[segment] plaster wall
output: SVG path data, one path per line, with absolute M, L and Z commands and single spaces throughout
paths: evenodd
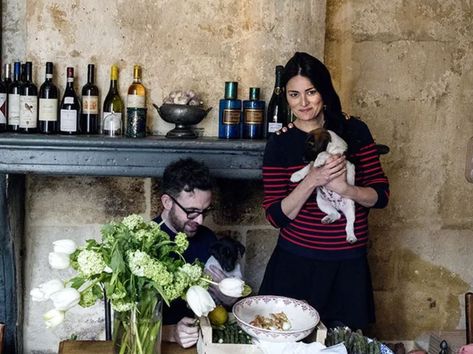
M 204 135 L 216 136 L 218 125 L 218 101 L 223 95 L 225 81 L 239 81 L 239 98 L 246 99 L 249 86 L 261 87 L 262 99 L 269 100 L 274 82 L 274 66 L 285 62 L 295 50 L 304 50 L 321 57 L 324 49 L 325 27 L 325 0 L 307 0 L 294 7 L 292 1 L 199 1 L 136 0 L 132 3 L 112 0 L 68 0 L 64 1 L 44 0 L 3 0 L 3 30 L 2 62 L 33 61 L 35 83 L 39 86 L 44 81 L 44 65 L 47 60 L 55 63 L 55 82 L 62 89 L 65 83 L 65 66 L 75 66 L 77 93 L 85 82 L 87 63 L 96 63 L 97 83 L 101 91 L 102 103 L 108 89 L 110 64 L 118 64 L 120 71 L 119 88 L 123 100 L 132 78 L 132 68 L 135 63 L 143 66 L 143 83 L 147 87 L 148 127 L 151 133 L 162 135 L 174 127 L 160 120 L 151 103 L 161 104 L 164 97 L 173 89 L 192 89 L 201 94 L 206 106 L 214 108 L 198 127 L 204 129 Z M 80 241 L 99 236 L 100 225 L 136 212 L 150 219 L 158 214 L 159 179 L 28 176 L 27 181 L 24 265 L 24 353 L 56 353 L 59 341 L 76 334 L 79 339 L 104 339 L 102 303 L 85 310 L 81 308 L 71 310 L 63 324 L 51 330 L 45 329 L 41 315 L 52 307 L 49 303 L 32 303 L 28 295 L 31 288 L 53 277 L 68 278 L 69 273 L 50 271 L 46 258 L 52 247 L 51 241 L 68 237 Z M 248 247 L 245 264 L 250 284 L 257 290 L 267 260 L 276 240 L 277 232 L 266 223 L 261 209 L 262 187 L 260 182 L 219 180 L 215 198 L 216 210 L 205 222 L 220 234 L 229 234 L 243 241 Z
M 394 1 L 376 0 L 367 2 L 347 0 L 327 1 L 327 18 L 325 59 L 331 70 L 345 110 L 355 116 L 359 116 L 368 123 L 377 142 L 389 145 L 392 152 L 381 159 L 391 184 L 391 199 L 389 208 L 371 213 L 372 245 L 370 255 L 374 280 L 378 322 L 372 330 L 379 339 L 413 339 L 430 330 L 465 328 L 463 294 L 473 289 L 473 220 L 472 216 L 473 188 L 464 178 L 467 140 L 473 135 L 473 116 L 471 112 L 473 47 L 472 18 L 473 5 L 471 1 Z

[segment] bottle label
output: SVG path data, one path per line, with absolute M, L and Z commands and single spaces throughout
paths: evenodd
M 268 133 L 274 133 L 279 130 L 283 127 L 283 123 L 271 122 L 268 125 Z
M 263 124 L 264 118 L 264 111 L 260 109 L 245 109 L 244 112 L 244 123 L 249 124 Z
M 98 114 L 98 96 L 83 96 L 82 99 L 82 103 L 83 113 L 86 114 Z
M 74 104 L 74 97 L 70 96 L 66 96 L 68 97 L 64 97 L 64 104 Z
M 222 122 L 224 124 L 231 125 L 240 124 L 241 114 L 240 110 L 230 109 L 224 109 L 223 113 Z
M 57 98 L 51 99 L 44 98 L 40 98 L 39 101 L 39 115 L 38 119 L 41 121 L 57 121 L 58 104 L 58 100 Z
M 7 121 L 6 116 L 6 108 L 7 94 L 3 93 L 1 93 L 0 96 L 0 124 L 6 124 Z
M 122 126 L 122 114 L 120 113 L 108 112 L 104 112 L 103 115 L 103 119 L 102 126 L 104 131 L 112 132 L 121 132 Z
M 18 94 L 9 94 L 8 99 L 9 97 L 9 104 L 8 121 L 9 125 L 19 125 L 20 121 L 20 95 Z
M 20 117 L 19 128 L 36 128 L 37 126 L 38 103 L 37 96 L 20 96 Z
M 128 95 L 127 98 L 127 106 L 130 108 L 145 108 L 145 96 L 135 95 Z
M 61 109 L 60 114 L 60 131 L 67 132 L 76 132 L 77 130 L 77 110 L 71 110 Z
M 144 137 L 146 134 L 146 109 L 140 108 L 135 108 L 127 107 L 127 118 L 126 137 Z

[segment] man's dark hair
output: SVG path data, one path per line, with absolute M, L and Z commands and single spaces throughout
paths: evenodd
M 162 194 L 168 194 L 175 197 L 182 191 L 191 192 L 195 189 L 206 191 L 212 190 L 212 181 L 209 169 L 206 165 L 191 158 L 186 158 L 184 159 L 180 159 L 168 165 L 163 174 L 161 190 Z

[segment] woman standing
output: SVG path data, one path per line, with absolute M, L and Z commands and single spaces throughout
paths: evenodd
M 354 329 L 363 328 L 375 321 L 373 295 L 370 273 L 366 255 L 368 239 L 368 215 L 370 208 L 382 208 L 387 205 L 389 194 L 388 181 L 382 169 L 374 142 L 368 127 L 361 121 L 343 114 L 339 98 L 334 88 L 327 68 L 317 59 L 307 53 L 296 53 L 286 64 L 282 79 L 287 101 L 296 119 L 268 141 L 263 162 L 264 206 L 268 221 L 280 230 L 277 246 L 269 260 L 259 294 L 283 295 L 308 301 L 320 313 L 322 321 L 330 327 L 344 324 Z M 305 142 L 310 131 L 322 127 L 333 131 L 342 137 L 348 144 L 347 158 L 355 164 L 356 174 L 355 185 L 348 185 L 346 177 L 346 156 L 334 156 L 321 168 L 312 168 L 308 175 L 299 183 L 290 183 L 290 175 L 307 164 L 303 161 Z M 317 186 L 323 186 L 347 198 L 354 200 L 356 204 L 355 234 L 359 241 L 352 244 L 347 242 L 345 230 L 346 222 L 344 215 L 332 224 L 324 224 L 320 221 L 325 215 L 318 207 L 316 201 L 316 190 Z

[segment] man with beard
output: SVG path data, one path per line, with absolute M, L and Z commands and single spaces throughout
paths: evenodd
M 197 259 L 204 264 L 210 256 L 209 251 L 210 246 L 217 240 L 213 231 L 202 225 L 203 219 L 210 210 L 212 194 L 212 182 L 208 167 L 201 163 L 190 158 L 177 160 L 167 166 L 164 172 L 161 187 L 161 200 L 163 211 L 154 221 L 161 225 L 161 229 L 169 234 L 172 240 L 178 232 L 183 232 L 188 236 L 189 246 L 183 255 L 187 263 L 192 263 Z M 192 312 L 182 299 L 175 299 L 169 308 L 164 304 L 163 317 L 163 329 L 162 336 L 164 341 L 176 342 L 184 348 L 190 347 L 196 343 L 198 338 L 198 328 Z M 218 281 L 224 276 L 220 274 L 211 274 L 212 278 Z

